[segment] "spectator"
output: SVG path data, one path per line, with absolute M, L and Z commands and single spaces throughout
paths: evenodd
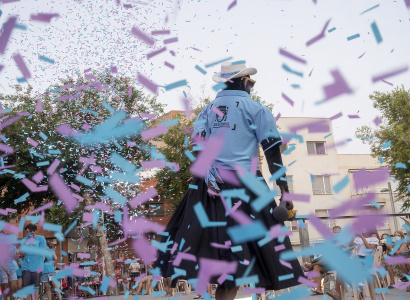
M 129 283 L 130 283 L 128 279 L 129 275 L 129 273 L 128 272 L 124 272 L 122 275 L 122 280 L 123 292 L 125 293 L 129 291 Z
M 146 293 L 149 294 L 150 294 L 149 289 L 153 280 L 153 278 L 150 273 L 149 269 L 153 268 L 150 266 L 147 272 L 146 276 L 143 277 L 140 281 L 138 285 L 136 290 L 136 294 L 141 295 L 142 295 L 142 287 L 145 282 L 146 284 Z
M 163 278 L 163 282 L 164 288 L 166 292 L 165 298 L 168 297 L 174 297 L 174 289 L 172 287 L 172 281 L 171 277 L 166 277 L 168 278 Z
M 7 299 L 7 297 L 11 297 L 9 298 L 12 299 L 12 295 L 17 291 L 17 277 L 15 265 L 13 263 L 14 260 L 16 255 L 17 250 L 15 246 L 13 245 L 9 245 L 9 250 L 6 257 L 4 262 L 1 266 L 0 270 L 1 276 L 0 280 L 1 284 L 1 288 L 3 292 L 7 290 L 8 287 L 10 291 L 6 294 L 4 294 L 4 299 Z
M 55 289 L 59 287 L 56 284 L 56 283 L 51 279 L 56 277 L 56 274 L 54 264 L 54 260 L 58 258 L 57 257 L 55 253 L 52 249 L 51 245 L 47 243 L 47 245 L 48 249 L 52 252 L 52 256 L 46 257 L 46 261 L 45 261 L 41 277 L 40 278 L 40 282 L 43 282 L 45 286 L 48 299 L 52 299 L 52 294 L 51 292 L 50 281 Z M 56 294 L 59 299 L 61 299 L 61 294 L 57 291 L 56 290 Z
M 395 231 L 394 235 L 394 239 L 395 243 L 401 243 L 399 242 L 405 239 L 403 232 L 399 231 Z M 395 255 L 400 255 L 400 253 L 409 250 L 409 247 L 407 243 L 402 243 L 399 248 L 394 254 Z M 400 264 L 401 272 L 402 270 L 403 274 L 409 274 L 410 272 L 410 266 L 407 264 Z M 408 281 L 407 277 L 405 276 L 404 276 L 400 278 L 401 281 L 406 282 Z M 395 246 L 395 244 L 393 244 L 393 249 Z
M 403 274 L 399 265 L 400 264 L 387 264 L 385 260 L 384 255 L 391 256 L 390 252 L 393 248 L 393 243 L 388 244 L 387 239 L 388 234 L 384 233 L 381 237 L 380 244 L 382 246 L 383 254 L 381 261 L 381 265 L 387 270 L 390 278 L 390 284 L 389 288 L 392 288 L 392 285 L 395 284 L 395 275 L 400 278 L 402 278 Z
M 22 263 L 24 261 L 22 261 L 19 249 L 17 249 L 15 260 L 14 262 L 15 262 L 17 278 L 17 290 L 19 290 L 23 287 L 22 284 L 22 269 L 21 271 Z
M 332 228 L 333 234 L 337 234 L 341 231 L 341 227 L 336 225 L 337 226 L 335 226 Z
M 140 275 L 139 271 L 140 273 L 140 263 L 139 265 L 138 261 L 136 261 L 131 263 L 129 268 L 130 270 L 130 274 L 131 278 L 135 278 L 139 276 Z
M 27 232 L 27 237 L 22 239 L 21 244 L 20 252 L 24 254 L 24 259 L 22 265 L 22 274 L 23 288 L 34 284 L 35 292 L 35 300 L 38 300 L 39 293 L 38 291 L 40 279 L 40 274 L 39 270 L 43 270 L 44 264 L 44 258 L 46 253 L 42 254 L 35 250 L 47 249 L 46 239 L 42 236 L 36 234 L 37 228 L 36 224 L 28 224 L 25 228 L 26 234 Z M 30 295 L 28 295 L 27 300 L 29 299 Z

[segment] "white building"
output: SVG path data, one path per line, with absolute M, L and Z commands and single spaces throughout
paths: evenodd
M 293 201 L 298 215 L 306 215 L 314 213 L 319 217 L 328 217 L 330 209 L 339 206 L 342 202 L 357 198 L 362 194 L 370 191 L 376 193 L 375 207 L 370 205 L 361 211 L 349 211 L 345 215 L 362 215 L 377 210 L 381 213 L 392 213 L 392 202 L 389 194 L 387 181 L 370 187 L 366 190 L 356 191 L 353 184 L 352 174 L 361 168 L 370 171 L 381 167 L 378 160 L 367 154 L 338 154 L 335 147 L 331 119 L 313 118 L 282 118 L 277 121 L 280 133 L 289 133 L 294 129 L 300 137 L 293 138 L 285 145 L 281 146 L 283 163 L 287 168 L 287 178 L 291 180 L 288 185 L 291 193 L 310 195 L 310 203 Z M 300 245 L 299 236 L 299 229 L 296 225 L 297 221 L 285 223 L 295 233 L 291 236 L 291 240 L 294 245 Z M 390 217 L 383 226 L 378 228 L 380 234 L 385 232 L 391 234 L 395 231 L 394 218 Z M 355 218 L 349 219 L 323 220 L 331 228 L 336 225 L 343 227 L 350 223 L 354 222 Z M 310 244 L 324 240 L 313 226 L 308 226 Z M 266 160 L 263 159 L 261 172 L 271 188 L 276 184 L 269 182 L 270 174 Z M 332 187 L 348 175 L 349 184 L 338 193 L 335 193 Z M 401 211 L 401 203 L 394 202 L 395 214 Z M 401 229 L 402 220 L 396 217 L 397 227 Z M 394 198 L 395 183 L 391 181 Z M 283 134 L 282 138 L 287 136 Z

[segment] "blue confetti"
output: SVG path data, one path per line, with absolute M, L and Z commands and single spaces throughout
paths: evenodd
M 378 44 L 382 42 L 382 38 L 380 32 L 376 23 L 374 21 L 371 25 L 372 30 Z
M 390 141 L 385 141 L 387 142 L 383 143 L 382 148 L 383 149 L 389 148 L 391 145 L 391 140 L 388 140 Z
M 357 34 L 347 37 L 347 40 L 350 41 L 352 40 L 360 37 L 360 34 Z
M 334 27 L 330 29 L 327 31 L 330 33 L 336 30 L 336 27 Z
M 200 67 L 201 66 L 196 65 L 195 68 L 196 69 L 204 75 L 208 74 L 207 73 L 205 70 Z
M 398 162 L 400 163 L 396 163 L 395 166 L 396 168 L 400 168 L 407 169 L 407 167 L 404 163 Z
M 49 63 L 53 64 L 56 62 L 52 59 L 41 55 L 39 55 L 39 59 Z
M 175 82 L 171 84 L 165 86 L 166 91 L 177 88 L 183 86 L 187 85 L 187 81 L 185 80 L 180 80 L 182 81 Z
M 349 178 L 347 174 L 344 178 L 343 178 L 333 186 L 333 189 L 336 194 L 337 194 L 347 186 L 349 182 Z

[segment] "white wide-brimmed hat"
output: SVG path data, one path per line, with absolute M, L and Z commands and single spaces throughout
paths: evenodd
M 225 82 L 230 79 L 242 77 L 248 75 L 253 75 L 257 73 L 257 70 L 254 68 L 247 68 L 245 64 L 243 63 L 238 63 L 226 62 L 221 64 L 221 72 L 215 73 L 212 78 L 215 82 Z

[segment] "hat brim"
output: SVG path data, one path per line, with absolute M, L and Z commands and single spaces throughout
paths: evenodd
M 228 78 L 224 78 L 220 76 L 222 74 L 219 72 L 214 74 L 212 78 L 215 82 L 225 82 L 231 79 L 242 77 L 248 75 L 254 75 L 257 73 L 257 69 L 255 68 L 245 68 L 238 73 Z

